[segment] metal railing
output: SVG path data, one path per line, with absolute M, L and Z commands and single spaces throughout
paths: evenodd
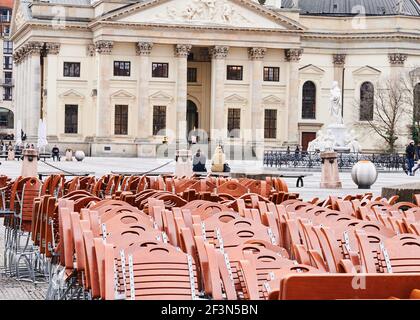
M 4 78 L 0 80 L 2 81 L 1 82 L 2 86 L 14 86 L 14 79 L 12 78 Z
M 302 152 L 296 153 L 292 151 L 265 150 L 263 161 L 265 167 L 290 168 L 313 169 L 321 169 L 321 158 L 319 152 Z M 340 170 L 352 168 L 354 164 L 361 160 L 369 160 L 375 165 L 378 170 L 403 170 L 406 166 L 406 158 L 404 154 L 372 153 L 338 153 L 338 159 L 337 157 L 338 165 Z

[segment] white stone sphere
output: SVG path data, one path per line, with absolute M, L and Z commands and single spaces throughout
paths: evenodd
M 358 185 L 359 189 L 370 189 L 371 185 L 375 183 L 378 177 L 378 173 L 375 166 L 371 161 L 363 160 L 358 162 L 353 166 L 351 174 L 353 182 Z
M 75 152 L 75 155 L 74 155 L 77 161 L 82 161 L 85 157 L 85 153 L 83 151 L 79 150 Z

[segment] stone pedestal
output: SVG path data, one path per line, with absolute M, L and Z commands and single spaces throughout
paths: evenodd
M 21 176 L 24 177 L 37 177 L 38 175 L 38 153 L 36 150 L 32 149 L 24 149 L 22 153 L 23 157 L 23 159 L 21 169 Z
M 320 187 L 328 189 L 338 189 L 342 188 L 342 184 L 340 180 L 338 168 L 337 156 L 337 152 L 321 152 L 322 168 L 322 173 Z

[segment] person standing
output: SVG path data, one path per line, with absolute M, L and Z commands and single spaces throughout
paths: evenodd
M 414 165 L 414 161 L 416 153 L 416 148 L 412 139 L 408 145 L 407 144 L 406 150 L 407 166 L 406 174 L 413 176 L 413 172 L 412 172 Z
M 193 158 L 193 172 L 207 172 L 206 165 L 206 156 L 202 153 L 200 149 L 199 148 Z

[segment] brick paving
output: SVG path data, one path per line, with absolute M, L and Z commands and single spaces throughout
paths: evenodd
M 4 234 L 3 219 L 0 219 L 0 300 L 44 300 L 45 298 L 47 288 L 47 284 L 34 284 L 30 282 L 24 281 L 19 281 L 4 274 L 4 262 L 3 258 L 4 252 Z

